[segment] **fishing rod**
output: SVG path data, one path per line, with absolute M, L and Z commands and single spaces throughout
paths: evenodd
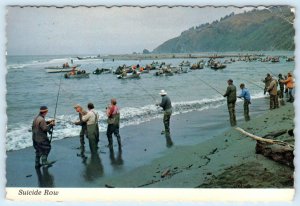
M 155 102 L 156 102 L 156 98 L 143 87 L 141 86 L 142 85 L 136 82 L 133 83 L 136 83 L 141 89 L 142 87 L 142 91 L 143 89 L 154 101 Z
M 224 96 L 224 94 L 223 94 L 209 84 L 205 81 L 199 77 L 198 77 L 201 81 L 215 91 L 221 95 Z
M 262 89 L 266 89 L 261 86 L 249 80 L 241 78 L 244 80 L 252 84 L 257 86 L 258 87 Z
M 57 108 L 58 102 L 60 91 L 62 78 L 63 74 L 62 76 L 63 73 L 62 72 L 60 79 L 60 81 L 57 95 L 55 108 L 54 115 L 54 120 L 55 122 Z M 50 140 L 50 144 L 51 142 L 53 137 L 53 133 L 54 127 L 52 126 L 50 131 L 51 133 Z

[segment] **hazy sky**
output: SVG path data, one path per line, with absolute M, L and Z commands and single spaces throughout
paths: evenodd
M 193 26 L 196 26 L 207 22 L 211 22 L 233 12 L 238 13 L 244 10 L 232 7 L 226 8 L 222 7 L 218 8 L 209 7 L 203 8 L 184 8 L 186 7 L 162 8 L 150 7 L 146 8 L 128 7 L 121 7 L 107 8 L 103 7 L 87 8 L 85 7 L 73 8 L 68 7 L 64 8 L 29 8 L 7 7 L 7 54 L 12 55 L 35 54 L 120 54 L 136 52 L 141 52 L 145 48 L 151 51 L 166 40 L 179 36 L 181 32 Z

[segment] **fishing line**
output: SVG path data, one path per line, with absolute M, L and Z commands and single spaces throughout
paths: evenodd
M 246 81 L 252 84 L 257 86 L 258 87 L 262 89 L 265 89 L 263 87 L 249 80 L 241 78 L 241 79 Z
M 223 94 L 209 84 L 199 77 L 195 75 L 197 79 L 198 78 L 199 79 L 205 84 L 212 89 L 218 93 L 223 96 L 225 94 Z
M 60 79 L 60 81 L 57 95 L 55 108 L 54 115 L 54 120 L 55 122 L 57 108 L 58 102 L 60 91 L 61 85 L 63 74 L 62 72 Z M 54 127 L 52 126 L 51 130 L 49 131 L 51 131 L 50 142 L 50 144 L 52 140 Z
M 143 89 L 146 93 L 147 94 L 154 100 L 155 103 L 157 100 L 156 98 L 143 87 L 141 86 L 142 85 L 136 82 L 133 83 L 137 84 L 141 89 L 142 87 L 142 91 Z

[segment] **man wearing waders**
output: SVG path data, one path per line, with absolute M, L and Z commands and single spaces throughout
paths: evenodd
M 88 110 L 89 110 L 86 115 L 83 115 L 83 111 L 81 111 L 82 117 L 82 121 L 87 123 L 87 134 L 89 142 L 89 145 L 91 153 L 96 153 L 98 146 L 97 147 L 99 140 L 99 130 L 98 123 L 99 117 L 98 113 L 94 110 L 94 106 L 93 103 L 88 103 Z
M 236 121 L 235 108 L 236 98 L 237 100 L 236 92 L 236 88 L 234 84 L 233 86 L 233 81 L 234 80 L 230 79 L 227 81 L 228 85 L 226 92 L 226 93 L 222 96 L 227 97 L 227 104 L 230 118 L 230 122 L 231 126 L 236 126 Z
M 79 114 L 79 121 L 78 121 L 73 124 L 78 125 L 82 126 L 81 127 L 80 136 L 80 148 L 81 150 L 84 149 L 85 142 L 84 137 L 85 136 L 87 136 L 87 126 L 86 122 L 83 122 L 82 117 L 82 116 L 87 114 L 87 112 L 83 110 L 83 108 L 78 104 L 77 103 L 74 107 L 74 108 Z
M 170 119 L 172 112 L 172 106 L 170 98 L 168 97 L 166 92 L 164 91 L 166 90 L 161 90 L 160 94 L 162 98 L 162 100 L 160 104 L 155 104 L 158 106 L 162 107 L 164 111 L 163 121 L 165 129 L 166 130 L 162 131 L 162 134 L 169 135 L 170 135 Z
M 117 139 L 119 150 L 121 150 L 121 138 L 119 134 L 119 130 L 120 114 L 119 109 L 116 104 L 118 104 L 117 103 L 116 99 L 111 99 L 111 104 L 107 107 L 106 114 L 108 118 L 107 121 L 108 124 L 107 131 L 108 145 L 109 149 L 112 149 L 113 147 L 113 143 L 112 134 L 114 134 L 117 138 Z
M 241 92 L 240 95 L 239 94 L 238 98 L 243 98 L 244 100 L 244 113 L 245 121 L 249 121 L 250 120 L 249 111 L 249 104 L 251 104 L 251 99 L 249 90 L 246 87 L 245 89 L 245 84 L 243 83 L 241 84 L 240 85 Z
M 35 161 L 35 167 L 37 168 L 41 166 L 49 166 L 55 162 L 51 161 L 53 162 L 47 160 L 47 158 L 50 152 L 51 148 L 51 144 L 49 139 L 48 138 L 47 133 L 51 133 L 52 131 L 53 126 L 55 125 L 55 121 L 54 120 L 50 121 L 45 121 L 45 116 L 46 116 L 48 112 L 48 108 L 45 106 L 41 106 L 39 115 L 33 120 L 32 129 L 32 134 L 33 146 L 35 149 L 36 156 Z M 41 159 L 41 164 L 40 162 Z

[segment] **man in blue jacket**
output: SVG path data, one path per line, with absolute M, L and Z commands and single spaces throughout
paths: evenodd
M 249 121 L 250 120 L 249 111 L 249 104 L 251 104 L 251 99 L 249 90 L 246 87 L 245 89 L 245 84 L 243 83 L 241 84 L 240 85 L 241 92 L 240 95 L 239 94 L 238 98 L 243 98 L 244 100 L 244 113 L 245 121 Z

